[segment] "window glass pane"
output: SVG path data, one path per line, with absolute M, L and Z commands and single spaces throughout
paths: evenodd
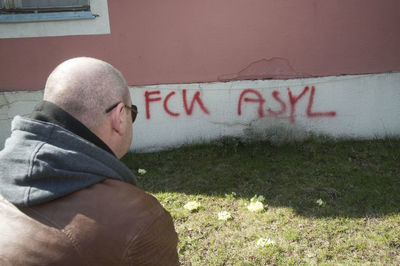
M 14 5 L 14 0 L 0 0 L 0 8 L 12 8 Z
M 0 11 L 2 14 L 13 13 L 35 13 L 46 12 L 69 11 L 90 11 L 90 0 L 0 0 Z
M 21 0 L 17 1 L 13 0 L 16 2 L 20 2 L 20 8 L 50 8 L 69 7 L 73 7 L 88 6 L 89 4 L 89 0 Z
M 89 0 L 0 0 L 0 8 L 3 9 L 41 9 L 62 8 L 76 8 L 85 7 L 89 6 Z

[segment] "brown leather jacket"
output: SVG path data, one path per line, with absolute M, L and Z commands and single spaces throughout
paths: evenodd
M 165 210 L 155 198 L 136 187 L 117 180 L 107 179 L 107 180 L 61 198 L 50 202 L 32 207 L 17 208 L 0 196 L 0 265 L 27 266 L 38 265 L 178 265 L 177 244 L 178 240 L 170 214 Z

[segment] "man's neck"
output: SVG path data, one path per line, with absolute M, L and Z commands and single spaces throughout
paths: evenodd
M 47 101 L 41 101 L 35 108 L 31 114 L 30 118 L 41 121 L 52 123 L 60 126 L 83 138 L 115 156 L 115 155 L 112 151 L 104 142 L 82 123 L 67 112 L 55 104 Z

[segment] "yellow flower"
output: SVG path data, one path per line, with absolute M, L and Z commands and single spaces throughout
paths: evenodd
M 256 202 L 251 202 L 247 207 L 249 211 L 256 212 L 260 212 L 264 210 L 264 205 L 259 201 L 254 201 Z
M 270 246 L 275 244 L 275 241 L 268 238 L 261 238 L 257 241 L 256 246 L 259 247 L 263 247 Z
M 316 202 L 319 206 L 323 207 L 327 204 L 321 199 L 318 199 Z
M 221 211 L 223 212 L 219 212 L 218 215 L 218 220 L 226 221 L 227 220 L 232 219 L 232 217 L 230 213 L 226 211 Z
M 201 205 L 201 204 L 195 201 L 191 201 L 187 203 L 184 206 L 184 208 L 190 211 L 194 211 L 199 209 Z
M 144 169 L 140 169 L 139 167 L 138 172 L 139 174 L 143 175 L 147 173 L 148 172 Z

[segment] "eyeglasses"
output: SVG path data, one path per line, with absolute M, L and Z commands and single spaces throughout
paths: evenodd
M 131 112 L 132 119 L 132 123 L 134 122 L 138 113 L 137 108 L 137 106 L 136 105 L 132 105 L 130 106 L 124 105 L 124 107 L 128 108 Z M 105 112 L 108 113 L 116 107 L 120 102 L 119 102 L 115 104 L 106 109 Z

